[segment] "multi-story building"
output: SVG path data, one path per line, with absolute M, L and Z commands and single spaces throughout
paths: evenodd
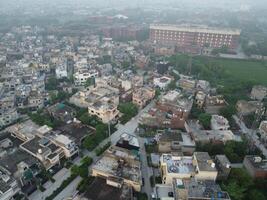
M 262 101 L 267 95 L 267 87 L 261 86 L 262 85 L 259 85 L 255 86 L 252 88 L 251 95 L 250 95 L 252 99 L 258 100 Z
M 261 178 L 266 179 L 267 177 L 267 161 L 262 159 L 261 157 L 250 155 L 246 155 L 248 156 L 245 156 L 243 163 L 244 166 L 250 175 L 254 178 Z
M 116 120 L 118 116 L 119 112 L 117 108 L 119 103 L 119 90 L 108 85 L 100 83 L 97 83 L 96 87 L 91 87 L 79 92 L 75 94 L 70 98 L 70 102 L 76 105 L 77 106 L 86 108 L 87 107 L 90 115 L 94 115 L 96 116 L 105 123 Z
M 166 129 L 164 130 L 159 130 L 158 129 L 157 134 L 154 139 L 157 141 L 158 146 L 158 150 L 160 153 L 164 153 L 179 152 L 183 153 L 185 155 L 192 155 L 195 150 L 195 143 L 193 139 L 191 138 L 189 134 L 180 132 L 181 131 L 174 130 L 170 130 Z
M 211 120 L 211 129 L 214 130 L 228 130 L 230 127 L 228 120 L 222 116 L 216 115 L 212 115 Z
M 162 183 L 171 185 L 174 178 L 183 179 L 189 179 L 193 177 L 197 178 L 199 180 L 211 180 L 215 181 L 217 177 L 217 169 L 215 168 L 215 164 L 211 159 L 208 153 L 206 152 L 196 152 L 191 156 L 177 156 L 170 154 L 162 154 L 161 158 L 160 159 L 160 166 L 162 178 Z
M 227 104 L 227 103 L 222 95 L 210 96 L 209 94 L 205 99 L 204 108 L 205 112 L 209 113 L 210 114 L 219 114 L 221 109 L 225 107 Z
M 147 87 L 143 87 L 141 88 L 135 89 L 133 92 L 132 100 L 135 105 L 136 105 L 140 108 L 142 108 L 146 105 L 148 101 L 154 98 L 155 94 L 155 90 L 151 88 Z
M 155 107 L 152 108 L 147 112 L 142 115 L 139 123 L 152 127 L 167 128 L 171 128 L 175 129 L 180 128 L 184 128 L 185 120 L 187 119 L 192 107 L 193 101 L 189 98 L 186 97 L 181 93 L 175 90 L 171 91 L 170 91 L 159 100 L 156 103 Z
M 203 47 L 208 46 L 214 48 L 220 48 L 225 46 L 231 49 L 236 49 L 238 45 L 239 36 L 241 31 L 236 29 L 216 28 L 204 26 L 179 25 L 178 25 L 153 24 L 150 27 L 150 41 L 155 42 L 162 44 L 175 46 L 182 47 L 190 47 L 194 46 Z
M 162 90 L 166 89 L 171 82 L 172 80 L 171 78 L 166 76 L 161 76 L 163 77 L 156 77 L 153 79 L 153 83 L 155 87 L 157 87 Z
M 8 174 L 8 172 L 1 168 L 0 169 L 0 199 L 3 200 L 9 200 L 14 198 L 12 197 L 20 191 L 20 189 L 18 183 L 15 178 L 14 178 Z
M 224 155 L 216 155 L 214 161 L 216 165 L 217 171 L 218 169 L 218 173 L 217 180 L 227 180 L 228 177 L 230 173 L 231 169 L 231 164 L 227 157 Z
M 96 69 L 90 69 L 92 70 L 84 68 L 83 69 L 79 69 L 78 71 L 74 73 L 74 81 L 75 85 L 84 85 L 89 78 L 94 78 L 98 76 L 98 71 L 94 70 Z
M 126 184 L 132 187 L 136 191 L 141 191 L 141 187 L 142 183 L 141 178 L 141 165 L 138 156 L 131 151 L 126 149 L 115 146 L 111 146 L 103 155 L 92 167 L 92 176 L 105 178 L 109 183 L 115 186 Z
M 224 200 L 231 200 L 231 199 L 228 193 L 222 190 L 218 184 L 217 185 L 215 181 L 207 180 L 198 180 L 193 178 L 188 180 L 174 179 L 173 181 L 172 190 L 174 194 L 174 200 L 213 200 L 217 199 Z

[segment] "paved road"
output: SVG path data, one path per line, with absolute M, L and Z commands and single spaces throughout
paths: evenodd
M 49 181 L 43 186 L 47 189 L 43 192 L 37 190 L 28 197 L 29 199 L 30 200 L 40 200 L 44 199 L 48 196 L 52 194 L 54 190 L 60 186 L 62 182 L 66 179 L 71 175 L 70 170 L 63 168 L 56 174 L 52 177 L 55 179 L 55 182 L 53 183 Z
M 265 157 L 267 157 L 267 149 L 265 147 L 260 141 L 256 133 L 256 130 L 248 129 L 243 121 L 239 119 L 235 114 L 233 117 L 236 122 L 239 126 L 244 134 L 246 134 L 248 138 L 252 141 L 255 146 L 260 149 Z
M 144 143 L 144 139 L 143 138 L 139 138 L 140 148 L 140 152 L 141 166 L 142 176 L 144 179 L 144 185 L 142 189 L 142 192 L 147 193 L 145 194 L 150 195 L 153 191 L 153 190 L 150 183 L 150 177 L 153 176 L 153 172 L 152 168 L 148 166 L 147 161 L 147 155 L 145 149 Z

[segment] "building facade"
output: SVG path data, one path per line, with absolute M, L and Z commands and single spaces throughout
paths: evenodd
M 240 30 L 234 29 L 218 28 L 214 28 L 203 26 L 177 25 L 151 24 L 150 27 L 150 40 L 153 42 L 162 44 L 178 46 L 179 47 L 194 46 L 203 47 L 208 46 L 214 48 L 220 48 L 225 46 L 231 49 L 236 49 L 238 45 L 238 41 L 240 34 Z

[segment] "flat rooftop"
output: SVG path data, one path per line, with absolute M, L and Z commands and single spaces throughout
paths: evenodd
M 227 34 L 236 35 L 240 35 L 241 31 L 240 29 L 221 28 L 217 27 L 200 26 L 184 24 L 180 25 L 162 24 L 151 24 L 150 27 L 150 29 L 161 30 L 173 31 L 192 32 L 204 33 L 217 34 Z
M 162 160 L 167 166 L 168 173 L 174 173 L 187 174 L 193 172 L 194 172 L 193 160 L 192 157 L 184 156 L 173 156 L 169 154 L 164 154 L 162 155 L 163 160 Z
M 112 146 L 104 153 L 103 157 L 98 160 L 93 166 L 92 169 L 102 171 L 116 177 L 120 177 L 129 180 L 136 182 L 141 182 L 140 162 L 136 155 L 134 155 L 131 151 L 116 146 Z
M 212 162 L 211 158 L 207 152 L 194 152 L 194 156 L 197 162 L 198 167 L 200 171 L 215 171 L 213 172 L 217 171 L 214 164 L 214 166 L 213 168 L 211 164 L 213 161 Z
M 228 193 L 221 190 L 220 186 L 213 181 L 208 180 L 200 181 L 195 180 L 197 179 L 184 180 L 178 179 L 174 179 L 174 185 L 176 189 L 184 188 L 187 189 L 188 193 L 188 198 L 193 199 L 215 199 L 226 200 L 230 200 Z
M 76 144 L 80 144 L 83 139 L 87 136 L 90 135 L 95 134 L 95 129 L 92 127 L 85 125 L 81 123 L 73 122 L 66 124 L 56 129 L 62 132 L 62 134 L 64 134 L 70 136 L 72 139 L 73 137 Z
M 97 177 L 89 187 L 84 195 L 84 197 L 88 199 L 89 200 L 131 200 L 132 192 L 131 188 L 124 184 L 121 188 L 112 187 L 112 186 L 106 184 L 106 180 L 101 178 L 99 178 Z

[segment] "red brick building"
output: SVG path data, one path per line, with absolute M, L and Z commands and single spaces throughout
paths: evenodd
M 165 45 L 171 45 L 185 48 L 185 49 L 194 47 L 195 48 L 200 47 L 204 47 L 219 48 L 225 46 L 231 49 L 236 49 L 238 45 L 238 42 L 240 34 L 240 30 L 236 29 L 230 29 L 214 28 L 203 26 L 197 26 L 179 25 L 181 26 L 173 25 L 165 25 L 152 24 L 150 27 L 150 40 L 153 42 Z

